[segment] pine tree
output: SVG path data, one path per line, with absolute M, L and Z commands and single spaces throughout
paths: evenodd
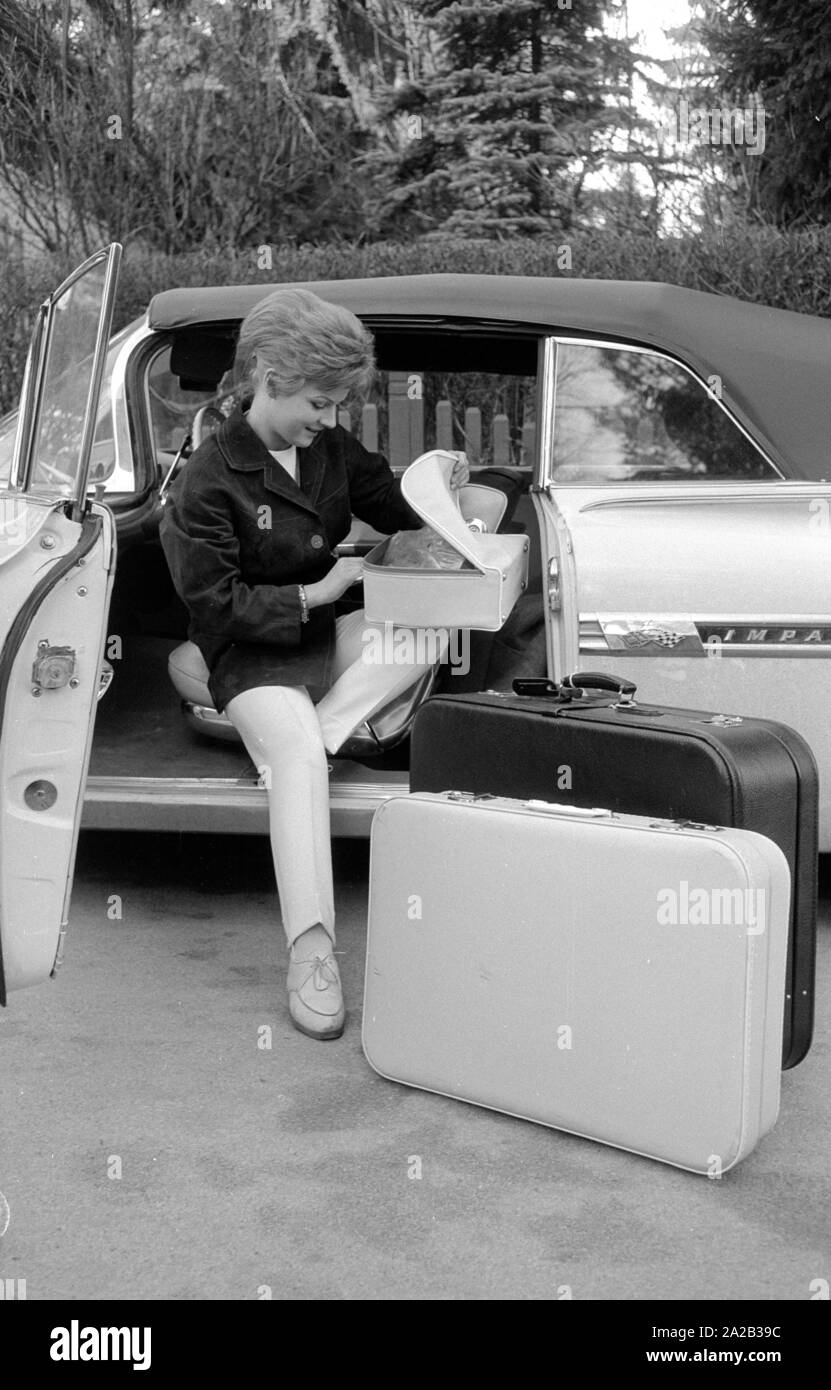
M 627 117 L 617 104 L 626 57 L 624 48 L 599 29 L 611 0 L 526 0 L 415 0 L 413 9 L 433 21 L 438 42 L 436 68 L 414 81 L 400 81 L 390 93 L 385 109 L 393 132 L 385 158 L 374 165 L 385 185 L 376 228 L 380 235 L 426 233 L 494 238 L 563 231 L 580 221 L 579 205 L 587 174 L 609 155 L 609 133 Z
M 702 0 L 704 38 L 720 69 L 716 95 L 743 107 L 759 104 L 764 114 L 765 145 L 763 153 L 741 161 L 750 193 L 750 210 L 779 225 L 831 221 L 831 8 L 826 0 L 800 0 L 798 6 L 784 0 Z

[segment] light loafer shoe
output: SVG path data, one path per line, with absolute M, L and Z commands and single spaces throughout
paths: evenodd
M 338 1038 L 342 1034 L 345 1023 L 345 1010 L 338 966 L 332 954 L 317 955 L 289 963 L 287 978 L 290 1017 L 295 1027 L 308 1036 L 323 1040 Z

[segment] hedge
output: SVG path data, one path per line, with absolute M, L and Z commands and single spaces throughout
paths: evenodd
M 202 249 L 172 257 L 132 245 L 125 250 L 116 311 L 116 329 L 142 313 L 153 293 L 175 286 L 330 279 L 452 271 L 495 274 L 568 275 L 601 279 L 658 280 L 812 314 L 831 316 L 831 226 L 787 232 L 742 224 L 692 238 L 656 238 L 647 234 L 581 233 L 558 240 L 523 239 L 504 242 L 428 239 L 407 244 L 385 243 L 278 246 L 270 248 L 270 269 L 257 269 L 265 257 L 262 248 L 221 250 Z M 0 346 L 0 414 L 16 405 L 34 311 L 38 304 L 72 267 L 71 259 L 48 255 L 25 261 L 0 255 L 0 309 L 6 329 Z M 563 270 L 562 245 L 568 245 L 571 269 Z

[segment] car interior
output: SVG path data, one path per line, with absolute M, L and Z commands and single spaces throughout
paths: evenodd
M 257 774 L 235 730 L 193 721 L 182 699 L 195 694 L 192 683 L 177 674 L 187 636 L 187 612 L 174 590 L 158 536 L 164 493 L 204 433 L 215 427 L 233 405 L 232 363 L 236 325 L 209 326 L 162 337 L 142 358 L 130 391 L 132 440 L 151 443 L 147 479 L 115 477 L 99 493 L 116 512 L 119 549 L 105 654 L 113 669 L 112 681 L 98 708 L 89 776 L 256 780 Z M 538 526 L 528 490 L 531 479 L 537 402 L 537 337 L 496 326 L 367 322 L 375 337 L 378 374 L 369 399 L 345 403 L 338 422 L 356 433 L 368 448 L 382 452 L 399 475 L 417 455 L 435 446 L 466 450 L 472 481 L 503 490 L 508 501 L 499 529 L 530 536 L 529 583 L 501 633 L 470 633 L 470 670 L 462 676 L 442 665 L 416 691 L 416 704 L 434 689 L 485 690 L 493 679 L 509 690 L 512 662 L 520 674 L 546 674 Z M 362 780 L 409 767 L 408 727 L 414 710 L 397 709 L 349 742 L 331 762 L 331 777 Z M 337 554 L 365 554 L 379 541 L 378 533 L 356 518 Z M 335 605 L 338 613 L 362 607 L 362 585 L 356 584 Z

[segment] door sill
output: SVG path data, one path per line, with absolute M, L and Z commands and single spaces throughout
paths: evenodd
M 81 829 L 166 831 L 245 834 L 269 834 L 267 792 L 251 778 L 88 776 L 81 825 Z M 334 760 L 330 777 L 330 824 L 332 837 L 368 838 L 373 815 L 384 800 L 409 792 L 408 772 L 379 771 L 345 760 Z

